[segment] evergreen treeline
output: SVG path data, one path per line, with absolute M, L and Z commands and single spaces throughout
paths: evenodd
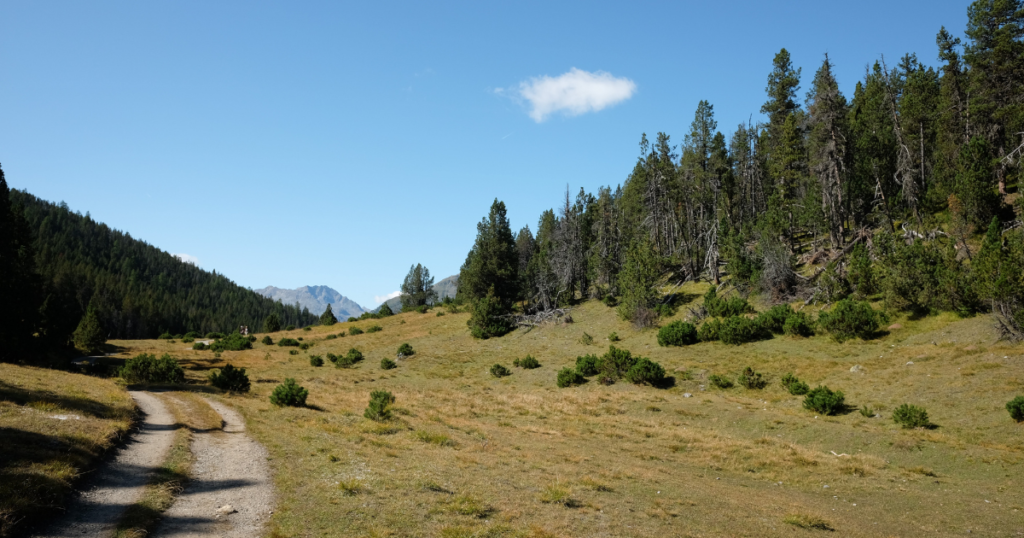
M 4 356 L 13 358 L 38 345 L 51 349 L 66 347 L 72 334 L 88 310 L 94 312 L 107 339 L 154 338 L 163 333 L 208 332 L 233 332 L 242 324 L 257 330 L 269 315 L 275 314 L 279 324 L 303 326 L 317 322 L 317 317 L 295 305 L 284 305 L 237 285 L 222 275 L 202 270 L 146 243 L 68 209 L 67 204 L 52 204 L 22 191 L 9 191 L 0 170 L 0 197 L 12 223 L 3 222 L 4 241 L 17 243 L 11 250 L 21 253 L 20 266 L 0 276 L 4 288 L 5 316 L 17 312 L 18 322 L 4 323 L 3 341 L 19 341 Z M 7 327 L 18 327 L 8 334 Z
M 641 137 L 639 158 L 622 186 L 564 196 L 557 209 L 542 213 L 534 235 L 527 226 L 513 235 L 502 203 L 496 200 L 460 273 L 460 296 L 485 304 L 490 320 L 520 305 L 529 313 L 591 296 L 617 301 L 623 318 L 649 320 L 659 296 L 650 289 L 667 270 L 679 281 L 705 278 L 717 284 L 725 273 L 741 292 L 757 291 L 778 302 L 811 295 L 829 303 L 853 292 L 863 296 L 880 293 L 888 308 L 899 310 L 953 310 L 965 315 L 991 308 L 1022 337 L 1024 290 L 1019 188 L 1024 172 L 1024 6 L 1020 0 L 978 0 L 969 5 L 965 43 L 942 28 L 937 35 L 939 66 L 927 66 L 910 53 L 891 66 L 881 58 L 869 68 L 849 98 L 840 91 L 833 65 L 826 54 L 801 99 L 801 71 L 784 48 L 775 57 L 767 81 L 763 123 L 738 125 L 730 137 L 719 131 L 712 103 L 700 100 L 682 144 L 675 147 L 667 133 Z M 984 282 L 978 262 L 978 236 L 987 232 L 981 258 L 998 257 L 1003 287 Z

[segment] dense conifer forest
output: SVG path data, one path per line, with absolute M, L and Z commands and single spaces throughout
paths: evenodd
M 11 269 L 4 264 L 4 283 L 15 300 L 5 305 L 6 314 L 14 318 L 4 328 L 17 330 L 5 335 L 10 356 L 32 349 L 59 349 L 68 347 L 71 336 L 87 311 L 94 310 L 106 339 L 154 338 L 163 333 L 207 332 L 232 332 L 242 324 L 259 331 L 268 315 L 276 314 L 280 325 L 306 326 L 317 322 L 317 317 L 295 305 L 284 305 L 237 285 L 223 275 L 203 270 L 155 247 L 71 210 L 64 204 L 53 204 L 22 191 L 8 189 L 0 170 L 5 216 L 5 248 L 14 254 L 9 258 L 25 262 Z
M 652 291 L 652 286 L 704 279 L 744 295 L 761 294 L 770 304 L 800 300 L 827 305 L 849 296 L 880 301 L 887 310 L 924 314 L 945 309 L 966 316 L 993 311 L 1005 337 L 1024 339 L 1024 247 L 1019 190 L 1024 176 L 1024 4 L 1018 0 L 978 0 L 968 6 L 965 42 L 941 27 L 936 36 L 937 65 L 931 67 L 911 52 L 891 63 L 881 56 L 872 62 L 850 97 L 842 94 L 829 56 L 824 53 L 809 80 L 783 48 L 767 68 L 763 122 L 736 125 L 729 136 L 718 129 L 713 102 L 697 102 L 690 128 L 677 146 L 669 134 L 641 135 L 637 162 L 621 186 L 566 193 L 555 209 L 543 212 L 533 232 L 527 225 L 514 234 L 503 203 L 495 201 L 461 270 L 459 295 L 480 306 L 471 324 L 480 336 L 502 334 L 512 311 L 538 312 L 593 296 L 618 305 L 620 314 L 642 326 L 653 324 L 672 298 Z

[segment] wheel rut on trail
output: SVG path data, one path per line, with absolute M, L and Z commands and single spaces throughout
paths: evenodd
M 225 404 L 203 398 L 223 419 L 223 431 L 200 431 L 193 434 L 192 451 L 195 458 L 189 482 L 153 532 L 153 536 L 165 538 L 208 537 L 249 538 L 263 535 L 274 507 L 274 490 L 270 475 L 267 449 L 245 434 L 245 422 L 240 414 Z
M 109 538 L 113 533 L 125 509 L 139 499 L 154 470 L 160 467 L 166 458 L 177 425 L 172 414 L 160 399 L 148 393 L 136 391 L 129 391 L 145 417 L 138 429 L 110 461 L 99 468 L 93 477 L 87 479 L 70 503 L 64 515 L 56 517 L 53 523 L 39 532 L 29 534 L 36 538 L 62 538 L 66 537 Z

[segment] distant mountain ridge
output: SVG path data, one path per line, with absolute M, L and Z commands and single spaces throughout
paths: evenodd
M 459 275 L 453 275 L 435 283 L 433 287 L 438 296 L 438 300 L 442 300 L 446 297 L 450 297 L 454 298 L 457 292 Z M 393 312 L 397 313 L 401 311 L 401 300 L 400 296 L 385 301 Z M 380 310 L 380 305 L 371 311 L 375 313 Z
M 337 291 L 327 286 L 319 285 L 317 286 L 305 286 L 294 289 L 285 289 L 269 286 L 254 291 L 261 295 L 275 300 L 279 300 L 286 305 L 298 303 L 308 309 L 310 313 L 320 316 L 326 309 L 329 303 L 336 318 L 343 321 L 349 317 L 358 317 L 367 310 L 355 302 L 342 295 Z

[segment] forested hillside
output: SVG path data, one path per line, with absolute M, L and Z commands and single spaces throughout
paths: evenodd
M 71 210 L 64 204 L 53 204 L 22 191 L 12 190 L 9 199 L 16 211 L 19 205 L 31 239 L 30 249 L 34 254 L 34 271 L 41 284 L 43 302 L 38 322 L 42 334 L 51 337 L 55 345 L 64 346 L 89 307 L 93 308 L 108 339 L 153 338 L 166 331 L 173 333 L 231 331 L 244 324 L 258 330 L 268 314 L 276 313 L 282 325 L 309 325 L 317 319 L 306 310 L 300 311 L 293 305 L 284 305 L 241 287 L 222 275 L 203 270 L 155 247 Z M 31 287 L 32 282 L 15 282 L 16 286 Z
M 651 289 L 667 273 L 674 283 L 704 278 L 718 284 L 725 278 L 740 294 L 759 293 L 772 303 L 802 299 L 828 304 L 850 295 L 882 301 L 887 309 L 924 313 L 947 309 L 965 316 L 992 309 L 1009 337 L 1024 338 L 1024 290 L 1019 188 L 1024 176 L 1024 5 L 1018 0 L 979 0 L 969 5 L 965 43 L 942 28 L 936 36 L 938 65 L 931 67 L 910 52 L 892 63 L 877 57 L 850 97 L 842 94 L 830 59 L 824 54 L 808 81 L 783 48 L 767 68 L 763 122 L 737 125 L 729 136 L 719 130 L 713 103 L 702 99 L 679 146 L 665 133 L 640 137 L 638 161 L 621 186 L 571 193 L 540 217 L 537 227 L 513 233 L 502 203 L 496 200 L 461 271 L 459 294 L 478 303 L 476 320 L 492 319 L 498 325 L 480 334 L 500 334 L 503 316 L 522 303 L 527 312 L 545 310 L 589 296 L 618 301 L 621 315 L 642 325 L 653 323 L 661 297 Z

